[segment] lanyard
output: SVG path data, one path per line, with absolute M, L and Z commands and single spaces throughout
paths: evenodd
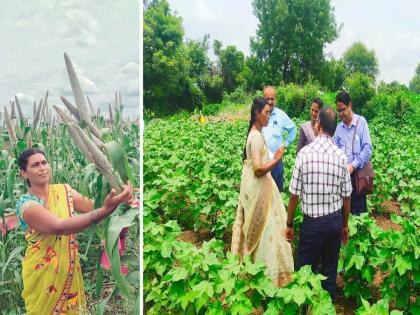
M 356 124 L 353 134 L 352 141 L 352 145 L 351 147 L 352 151 L 352 155 L 353 157 L 355 153 L 354 152 L 354 145 L 356 134 L 356 132 L 358 124 L 360 118 L 358 119 L 357 120 Z M 345 149 L 345 153 L 347 157 L 347 143 L 348 137 L 346 137 Z

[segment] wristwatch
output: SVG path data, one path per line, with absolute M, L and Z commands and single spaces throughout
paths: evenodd
M 287 222 L 286 223 L 287 227 L 289 228 L 293 228 L 293 220 L 291 223 Z

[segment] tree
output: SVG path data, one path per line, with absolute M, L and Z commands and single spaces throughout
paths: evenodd
M 211 66 L 211 62 L 207 54 L 209 47 L 209 36 L 207 33 L 202 40 L 190 40 L 186 42 L 187 53 L 190 60 L 191 64 L 189 71 L 191 77 L 196 78 L 199 82 L 203 76 L 210 71 Z
M 225 89 L 229 92 L 231 92 L 239 85 L 241 80 L 240 75 L 244 68 L 245 60 L 243 52 L 237 50 L 236 46 L 230 45 L 223 49 L 220 41 L 215 40 L 213 46 L 215 55 L 218 57 L 218 64 L 223 81 Z
M 144 71 L 144 108 L 156 111 L 175 111 L 177 102 L 185 95 L 185 91 L 187 87 L 183 84 L 188 76 L 188 63 L 184 62 L 186 58 L 186 53 L 183 41 L 184 31 L 182 27 L 182 19 L 172 14 L 168 4 L 166 0 L 158 0 L 147 3 L 147 8 L 144 13 L 144 32 L 143 37 L 144 57 L 143 67 Z
M 330 0 L 307 1 L 299 0 L 253 0 L 253 12 L 260 22 L 255 38 L 251 38 L 251 53 L 257 60 L 261 67 L 258 71 L 266 78 L 266 83 L 277 84 L 281 81 L 287 83 L 305 81 L 312 76 L 316 77 L 320 63 L 324 60 L 323 49 L 325 44 L 333 41 L 337 36 L 337 31 Z
M 318 81 L 328 90 L 333 91 L 337 91 L 342 87 L 345 77 L 345 68 L 343 60 L 336 60 L 332 57 L 331 60 L 327 60 L 321 64 L 321 70 L 318 72 L 317 77 Z
M 356 42 L 350 47 L 346 50 L 343 56 L 343 60 L 346 68 L 346 74 L 349 75 L 357 72 L 362 73 L 368 75 L 374 79 L 378 73 L 378 63 L 375 54 L 373 50 L 369 50 L 362 42 Z
M 416 68 L 416 73 L 412 80 L 410 81 L 409 86 L 410 90 L 415 93 L 420 93 L 420 64 L 418 64 Z
M 350 74 L 345 80 L 344 85 L 346 89 L 350 95 L 352 100 L 353 110 L 357 113 L 361 113 L 362 108 L 375 96 L 375 91 L 374 80 L 371 76 L 361 73 L 357 73 Z

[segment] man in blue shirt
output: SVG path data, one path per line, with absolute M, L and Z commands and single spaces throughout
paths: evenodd
M 271 114 L 268 126 L 261 129 L 270 153 L 270 160 L 276 151 L 283 145 L 288 146 L 293 141 L 296 134 L 296 127 L 292 120 L 287 115 L 285 112 L 276 107 L 276 96 L 275 89 L 271 86 L 266 86 L 264 89 L 264 97 L 271 110 Z M 280 192 L 283 192 L 283 161 L 281 160 L 277 167 L 272 170 L 271 174 Z M 283 140 L 283 134 L 286 130 L 288 134 L 285 140 Z
M 367 206 L 366 195 L 356 195 L 355 178 L 355 170 L 363 168 L 366 163 L 370 160 L 372 152 L 372 145 L 368 125 L 365 118 L 352 112 L 352 104 L 350 96 L 346 91 L 342 91 L 336 95 L 336 107 L 341 121 L 336 130 L 335 135 L 335 144 L 344 151 L 347 157 L 348 170 L 351 175 L 351 179 L 353 190 L 351 197 L 351 214 L 358 215 L 367 210 Z

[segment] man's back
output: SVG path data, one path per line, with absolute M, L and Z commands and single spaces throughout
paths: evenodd
M 342 206 L 342 197 L 350 195 L 351 191 L 350 177 L 347 168 L 346 156 L 333 142 L 332 138 L 323 134 L 316 138 L 314 142 L 302 148 L 298 155 L 290 187 L 290 192 L 294 194 L 302 196 L 302 209 L 305 214 L 314 217 L 323 216 L 338 211 Z

